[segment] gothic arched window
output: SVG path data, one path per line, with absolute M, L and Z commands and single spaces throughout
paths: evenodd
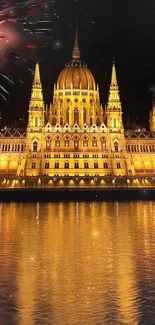
M 75 138 L 74 139 L 74 148 L 77 149 L 78 149 L 79 145 L 79 141 L 77 137 Z
M 88 147 L 88 141 L 87 137 L 84 137 L 83 141 L 83 145 L 84 147 Z
M 114 150 L 117 151 L 118 151 L 118 142 L 115 141 L 114 144 Z
M 98 162 L 94 162 L 94 168 L 97 169 L 98 167 Z
M 55 141 L 55 145 L 56 147 L 60 147 L 60 138 L 58 136 Z
M 65 162 L 64 164 L 64 168 L 67 169 L 69 169 L 69 162 Z
M 101 139 L 101 143 L 102 149 L 104 152 L 106 149 L 106 141 L 104 137 Z
M 49 162 L 45 162 L 45 169 L 49 169 Z
M 66 123 L 69 124 L 69 107 L 66 111 Z
M 39 126 L 38 125 L 38 117 L 35 117 L 35 127 Z
M 97 145 L 97 141 L 95 137 L 93 137 L 92 144 L 93 147 L 96 147 Z
M 86 123 L 86 109 L 84 107 L 83 112 L 83 123 Z
M 75 169 L 79 168 L 79 162 L 77 161 L 74 162 L 74 167 Z
M 54 116 L 52 119 L 52 124 L 53 126 L 56 125 L 56 118 Z
M 84 168 L 88 169 L 89 168 L 89 164 L 86 160 L 84 163 Z
M 51 147 L 51 139 L 52 138 L 48 137 L 46 139 L 46 149 L 50 149 Z
M 74 110 L 74 124 L 79 124 L 79 112 L 77 108 Z
M 65 139 L 65 147 L 68 147 L 69 145 L 69 138 L 67 136 Z
M 116 118 L 115 116 L 113 119 L 113 127 L 116 128 L 117 127 Z
M 100 126 L 100 120 L 101 119 L 97 118 L 96 123 L 97 126 Z
M 38 143 L 39 142 L 35 141 L 33 143 L 33 151 L 37 151 L 38 149 Z
M 55 163 L 55 169 L 59 169 L 59 162 L 57 160 Z
M 60 125 L 63 126 L 63 118 L 61 116 L 60 121 Z

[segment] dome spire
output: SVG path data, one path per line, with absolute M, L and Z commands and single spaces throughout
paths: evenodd
M 75 34 L 75 40 L 73 52 L 72 56 L 73 60 L 80 60 L 80 51 L 78 41 L 78 25 L 77 23 Z

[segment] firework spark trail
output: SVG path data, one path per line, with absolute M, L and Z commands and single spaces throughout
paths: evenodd
M 3 74 L 1 74 L 2 76 L 12 84 L 15 84 L 15 82 L 10 79 L 10 78 Z
M 6 94 L 10 94 L 9 93 L 6 89 L 7 88 L 4 88 L 1 84 L 0 87 Z
M 1 93 L 0 94 L 0 95 L 6 102 L 7 98 Z
M 25 25 L 25 29 L 31 29 L 31 32 L 35 33 L 35 29 L 36 31 L 38 26 L 39 28 L 39 22 L 41 25 L 41 21 L 39 21 L 42 16 L 42 18 L 44 17 L 43 23 L 49 23 L 49 20 L 47 21 L 46 17 L 50 16 L 46 13 L 47 7 L 46 9 L 47 6 L 44 1 L 34 0 L 30 0 L 28 1 L 22 1 L 18 2 L 14 5 L 9 6 L 1 10 L 0 11 L 0 24 L 11 20 L 15 21 L 21 25 Z M 57 2 L 51 2 L 53 6 Z M 3 2 L 0 2 L 0 5 L 2 5 Z M 2 8 L 5 5 L 1 6 Z M 33 29 L 32 31 L 32 27 L 34 27 Z M 32 20 L 33 17 L 33 22 Z
M 5 93 L 7 95 L 9 95 L 9 92 L 4 86 L 0 85 L 0 88 L 3 92 L 4 93 L 0 92 L 0 97 L 2 97 L 6 102 L 7 99 L 4 94 Z M 16 83 L 4 74 L 2 73 L 0 74 L 5 80 L 9 81 L 9 83 L 14 85 Z
M 12 21 L 20 24 L 22 27 L 23 32 L 30 33 L 33 35 L 38 34 L 45 36 L 46 33 L 48 38 L 50 32 L 52 32 L 52 28 L 50 26 L 53 22 L 53 20 L 48 18 L 51 18 L 51 14 L 52 10 L 55 6 L 60 0 L 52 0 L 47 2 L 44 0 L 30 0 L 24 1 L 22 0 L 15 3 L 17 4 L 7 6 L 7 3 L 4 4 L 4 0 L 0 2 L 1 8 L 6 7 L 0 11 L 0 24 L 4 24 L 5 22 Z M 53 15 L 54 13 L 55 18 L 59 19 L 59 17 L 54 11 Z M 46 23 L 47 27 L 44 27 Z

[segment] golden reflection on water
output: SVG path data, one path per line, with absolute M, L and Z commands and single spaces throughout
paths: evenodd
M 140 317 L 148 311 L 143 309 L 143 304 L 147 303 L 147 294 L 142 293 L 144 288 L 155 293 L 155 204 L 151 202 L 140 202 L 122 203 L 115 202 L 111 203 L 100 202 L 84 203 L 36 203 L 30 204 L 22 203 L 0 204 L 0 305 L 1 325 L 5 324 L 6 314 L 12 319 L 9 324 L 26 325 L 44 324 L 65 325 L 82 325 L 115 324 L 136 325 L 140 324 Z

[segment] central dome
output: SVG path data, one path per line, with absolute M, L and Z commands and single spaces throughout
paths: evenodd
M 93 76 L 89 69 L 88 69 L 86 65 L 82 64 L 81 61 L 72 61 L 71 64 L 69 64 L 63 69 L 58 78 L 58 85 L 59 89 L 86 89 L 95 90 L 95 81 Z
M 72 63 L 67 64 L 66 66 L 59 75 L 57 83 L 58 89 L 72 89 L 95 90 L 96 86 L 94 78 L 92 74 L 85 64 L 82 63 L 80 59 L 80 52 L 78 44 L 78 33 L 76 29 L 75 43 L 73 53 L 73 58 L 71 62 Z

